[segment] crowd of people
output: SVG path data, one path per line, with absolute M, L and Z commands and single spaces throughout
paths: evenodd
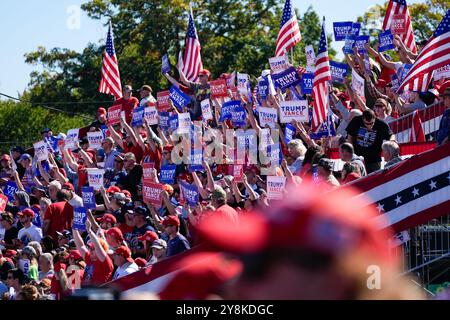
M 265 95 L 259 89 L 247 95 L 236 89 L 232 74 L 222 74 L 219 78 L 227 81 L 228 98 L 211 97 L 211 73 L 205 69 L 200 71 L 197 82 L 190 82 L 181 71 L 179 82 L 166 72 L 167 81 L 191 97 L 190 103 L 179 108 L 169 99 L 170 117 L 189 113 L 194 133 L 177 134 L 175 127 L 159 124 L 150 124 L 144 119 L 142 125 L 133 125 L 133 111 L 139 107 L 159 107 L 150 85 L 144 85 L 139 89 L 140 100 L 133 96 L 133 89 L 129 84 L 123 87 L 123 97 L 113 104 L 121 106 L 120 124 L 109 124 L 107 108 L 98 108 L 95 120 L 80 133 L 73 148 L 66 148 L 58 142 L 65 139 L 63 134 L 55 135 L 49 127 L 41 131 L 42 139 L 48 146 L 48 160 L 38 160 L 33 149 L 14 146 L 0 158 L 0 187 L 7 200 L 0 221 L 0 294 L 3 299 L 16 300 L 63 299 L 82 287 L 90 285 L 99 286 L 130 274 L 195 247 L 210 233 L 219 232 L 221 224 L 234 226 L 233 235 L 235 241 L 250 231 L 240 226 L 240 218 L 252 210 L 270 211 L 274 200 L 267 186 L 267 176 L 286 177 L 285 188 L 311 182 L 323 190 L 333 190 L 383 168 L 394 166 L 402 161 L 399 145 L 388 123 L 398 117 L 426 107 L 441 100 L 447 107 L 435 138 L 438 144 L 448 143 L 450 132 L 450 79 L 433 82 L 427 92 L 412 92 L 400 95 L 393 90 L 392 75 L 401 75 L 404 64 L 412 63 L 417 55 L 411 53 L 397 37 L 394 42 L 398 50 L 401 61 L 393 61 L 386 55 L 366 45 L 371 68 L 365 68 L 364 57 L 356 51 L 346 56 L 347 64 L 365 79 L 364 98 L 357 94 L 349 83 L 330 85 L 330 117 L 335 135 L 313 136 L 308 122 L 281 123 L 278 118 L 272 127 L 261 125 L 258 108 L 271 108 L 279 113 L 281 101 L 307 99 L 311 110 L 311 95 L 304 95 L 299 85 Z M 238 129 L 232 118 L 222 119 L 222 105 L 230 101 L 239 101 L 245 113 L 245 122 L 238 128 L 255 131 L 258 151 L 264 149 L 271 160 L 269 165 L 254 160 L 246 148 L 241 163 L 237 163 L 239 133 L 234 133 L 232 145 L 224 140 L 227 130 Z M 103 185 L 94 191 L 95 205 L 88 210 L 84 230 L 75 227 L 74 210 L 86 206 L 82 188 L 89 186 L 89 171 L 96 168 L 104 169 Z M 258 268 L 281 257 L 286 260 L 288 249 L 268 244 L 271 254 L 262 256 Z M 294 216 L 292 225 L 280 224 L 272 227 L 289 229 L 288 238 L 282 238 L 283 229 L 273 233 L 285 241 L 303 225 Z M 148 181 L 160 186 L 159 204 L 148 201 L 145 192 Z M 104 132 L 100 148 L 91 148 L 86 132 Z M 179 163 L 178 159 L 191 159 L 192 146 L 199 146 L 204 155 L 200 161 Z M 329 148 L 338 148 L 343 167 L 337 169 L 333 160 L 328 157 Z M 202 103 L 209 99 L 213 118 L 204 119 Z M 197 203 L 192 203 L 183 186 L 190 185 L 197 195 Z M 174 167 L 172 182 L 162 178 L 162 171 Z M 263 145 L 267 133 L 281 138 Z M 252 287 L 253 299 L 268 291 Z M 215 150 L 208 156 L 202 151 L 213 145 Z M 210 225 L 204 222 L 212 217 L 220 221 Z M 289 138 L 285 131 L 288 125 L 294 132 Z M 260 79 L 274 72 L 266 69 Z M 324 262 L 321 255 L 311 260 Z M 244 137 L 244 146 L 252 144 Z M 217 149 L 224 152 L 219 158 Z

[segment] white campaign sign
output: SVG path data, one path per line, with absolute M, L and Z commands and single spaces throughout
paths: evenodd
M 191 122 L 190 113 L 182 113 L 178 115 L 178 126 L 177 133 L 180 134 L 186 134 L 190 132 Z
M 279 73 L 289 68 L 288 58 L 286 55 L 282 55 L 284 56 L 281 56 L 269 58 L 269 62 L 271 70 L 275 73 Z
M 103 133 L 102 131 L 98 131 L 94 132 L 88 132 L 87 134 L 87 138 L 89 142 L 89 147 L 97 150 L 102 148 L 102 142 L 104 138 Z
M 48 151 L 46 143 L 44 141 L 40 141 L 36 143 L 34 143 L 35 156 L 36 156 L 38 161 L 44 161 L 48 159 Z
M 443 79 L 450 78 L 450 64 L 448 65 L 446 65 L 440 68 L 435 70 L 434 76 L 434 80 L 437 81 Z
M 237 79 L 238 87 L 237 85 L 238 90 L 240 93 L 245 95 L 249 93 L 248 90 L 249 78 L 248 74 L 238 73 L 237 74 Z
M 103 185 L 103 178 L 105 170 L 101 169 L 94 169 L 88 168 L 90 169 L 87 169 L 88 174 L 88 178 L 89 186 L 93 187 L 96 190 L 100 190 Z
M 352 71 L 352 88 L 358 96 L 363 97 L 365 97 L 364 88 L 365 79 L 359 75 L 353 68 Z
M 275 128 L 278 121 L 278 117 L 277 110 L 273 108 L 261 107 L 258 108 L 259 120 L 261 128 L 265 128 L 267 124 L 270 128 Z
M 210 100 L 208 99 L 204 99 L 206 100 L 201 101 L 201 106 L 203 118 L 203 120 L 211 120 L 213 119 L 212 110 L 211 112 Z
M 158 113 L 156 108 L 154 107 L 146 107 L 144 110 L 144 117 L 147 121 L 148 125 L 154 125 L 158 124 Z
M 307 62 L 307 66 L 315 66 L 315 62 L 316 58 L 314 49 L 312 45 L 309 45 L 305 47 L 305 50 Z
M 267 176 L 267 195 L 268 199 L 273 200 L 281 200 L 283 197 L 283 191 L 285 188 L 286 181 L 286 177 L 271 176 Z
M 308 104 L 307 100 L 295 100 L 291 101 L 280 101 L 280 119 L 281 123 L 290 123 L 294 120 L 301 122 L 309 122 Z
M 75 143 L 78 139 L 79 134 L 79 130 L 78 128 L 76 129 L 71 129 L 69 130 L 65 139 L 65 149 L 75 149 Z

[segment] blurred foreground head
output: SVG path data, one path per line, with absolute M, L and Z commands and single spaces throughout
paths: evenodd
M 218 217 L 212 216 L 205 219 L 199 227 L 199 232 L 207 242 L 218 250 L 235 255 L 243 262 L 243 270 L 237 280 L 228 283 L 224 288 L 223 297 L 227 299 L 397 299 L 416 299 L 421 297 L 406 278 L 399 277 L 399 261 L 390 255 L 389 242 L 393 235 L 390 229 L 379 229 L 379 223 L 372 219 L 378 215 L 377 210 L 370 205 L 368 201 L 349 188 L 326 193 L 306 182 L 288 191 L 284 200 L 273 203 L 264 212 L 255 212 L 241 215 L 239 226 L 228 224 Z

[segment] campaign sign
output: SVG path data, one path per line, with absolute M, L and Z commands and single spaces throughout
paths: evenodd
M 393 90 L 395 92 L 399 89 L 400 83 L 400 82 L 397 75 L 396 76 L 395 74 L 391 76 L 392 91 Z
M 249 78 L 248 74 L 238 73 L 237 74 L 237 88 L 240 93 L 244 95 L 248 94 L 249 90 L 248 91 L 249 85 Z
M 289 87 L 298 85 L 301 83 L 301 79 L 300 79 L 296 69 L 293 67 L 289 68 L 283 72 L 277 74 L 273 74 L 272 77 L 273 82 L 275 87 L 280 89 L 283 90 Z
M 102 125 L 100 128 L 102 133 L 103 133 L 103 137 L 105 138 L 109 136 L 110 136 L 110 134 L 107 126 L 106 125 Z
M 85 207 L 76 207 L 78 208 L 74 208 L 73 219 L 73 224 L 72 228 L 81 231 L 86 231 L 87 210 Z
M 170 125 L 169 120 L 170 122 L 170 113 L 168 112 L 160 112 L 159 115 L 159 125 L 163 131 L 169 130 L 168 129 Z
M 311 133 L 310 136 L 313 139 L 317 140 L 323 138 L 321 137 L 335 136 L 336 134 L 333 121 L 332 120 L 331 116 L 327 116 L 327 121 L 323 123 L 322 124 L 317 132 L 318 133 Z
M 233 100 L 223 104 L 222 107 L 220 116 L 219 121 L 222 122 L 228 119 L 231 119 L 232 117 L 232 112 L 236 107 L 241 106 L 241 101 L 239 100 Z
M 178 88 L 176 86 L 172 86 L 170 90 L 170 94 L 169 96 L 175 106 L 182 112 L 182 108 L 188 105 L 190 101 L 190 97 L 184 93 Z
M 160 179 L 159 179 L 162 183 L 169 184 L 173 184 L 175 181 L 176 165 L 166 165 L 161 167 L 160 175 Z
M 292 139 L 293 141 L 294 134 L 295 136 L 296 131 L 295 127 L 289 123 L 285 125 L 285 143 L 288 144 Z
M 395 46 L 393 42 L 394 38 L 394 36 L 391 31 L 392 30 L 387 30 L 378 34 L 380 35 L 378 36 L 379 40 L 379 52 L 384 52 L 393 49 L 395 49 Z
M 227 86 L 229 89 L 237 87 L 235 85 L 236 72 L 234 70 L 232 73 L 227 76 L 226 75 L 226 80 Z
M 89 186 L 93 187 L 96 190 L 100 190 L 103 185 L 103 178 L 105 170 L 101 169 L 88 168 L 87 170 L 88 174 L 88 178 Z
M 344 83 L 344 81 L 347 76 L 348 68 L 347 64 L 343 63 L 339 63 L 334 61 L 330 61 L 330 68 L 332 79 L 335 82 L 340 83 Z
M 269 61 L 270 67 L 274 74 L 283 72 L 284 71 L 289 68 L 289 64 L 287 55 L 283 55 L 281 56 L 269 58 Z
M 152 180 L 151 175 L 151 173 L 154 168 L 154 163 L 142 163 L 143 171 L 143 179 L 146 180 Z
M 258 86 L 257 89 L 258 93 L 258 97 L 262 100 L 266 100 L 268 98 L 269 94 L 269 84 L 268 79 L 264 78 L 266 77 L 261 77 L 258 82 Z
M 178 126 L 177 133 L 182 134 L 186 134 L 190 132 L 191 122 L 190 113 L 186 112 L 187 113 L 182 113 L 178 115 Z
M 346 21 L 348 22 L 334 22 L 333 25 L 335 40 L 336 41 L 343 41 L 345 40 L 347 35 L 351 32 L 353 23 L 350 21 Z
M 210 81 L 211 97 L 214 98 L 223 98 L 228 96 L 227 89 L 227 85 L 226 80 L 223 80 L 222 79 L 218 80 Z
M 357 95 L 361 97 L 365 97 L 364 88 L 365 79 L 359 75 L 356 71 L 357 70 L 352 69 L 352 88 Z
M 264 128 L 260 130 L 259 140 L 260 142 L 259 148 L 265 148 L 268 146 L 273 144 L 274 142 L 271 135 L 271 131 L 270 128 Z
M 92 187 L 82 187 L 82 194 L 83 206 L 88 209 L 95 210 L 96 208 L 96 204 L 94 192 L 94 188 Z
M 314 49 L 312 45 L 309 45 L 305 47 L 305 51 L 307 62 L 307 66 L 314 66 L 316 61 L 316 58 Z
M 170 104 L 170 91 L 166 90 L 168 91 L 162 91 L 157 93 L 157 107 L 158 111 L 169 111 L 167 110 L 171 107 Z
M 75 149 L 75 142 L 78 141 L 79 131 L 79 129 L 70 129 L 67 134 L 67 135 L 65 139 L 65 148 L 68 149 Z
M 346 36 L 345 43 L 345 44 L 343 48 L 343 53 L 346 54 L 352 54 L 353 52 L 353 47 L 355 43 L 357 36 L 351 35 L 353 34 L 349 34 Z
M 238 105 L 234 107 L 234 108 L 231 112 L 231 119 L 233 126 L 237 127 L 241 126 L 243 126 L 246 124 L 246 120 L 247 114 L 243 106 L 239 105 Z
M 8 197 L 4 195 L 0 194 L 0 212 L 6 211 L 5 210 L 8 200 Z
M 149 125 L 154 125 L 158 124 L 158 112 L 156 108 L 154 107 L 146 107 L 144 110 L 144 117 Z
M 191 153 L 190 158 L 189 172 L 191 173 L 197 171 L 205 171 L 205 170 L 202 164 L 203 158 L 203 151 L 202 149 L 196 150 L 197 149 L 192 149 Z
M 18 187 L 17 186 L 14 182 L 10 181 L 8 181 L 4 188 L 3 193 L 7 196 L 10 201 L 14 201 L 14 196 L 17 191 L 19 191 Z
M 312 94 L 313 82 L 314 78 L 314 74 L 310 73 L 304 73 L 302 77 L 301 86 L 303 95 L 304 94 Z
M 436 70 L 434 76 L 434 80 L 437 81 L 443 79 L 450 78 L 450 64 L 449 64 L 437 69 Z
M 402 34 L 406 33 L 406 23 L 407 19 L 406 14 L 394 14 L 393 17 L 392 21 L 391 28 L 392 33 L 397 34 Z
M 369 36 L 365 35 L 361 35 L 356 38 L 354 46 L 356 47 L 359 54 L 366 54 L 367 52 L 365 45 L 366 44 L 369 42 Z
M 143 198 L 145 203 L 149 203 L 158 206 L 160 206 L 162 201 L 161 193 L 164 185 L 160 184 L 154 183 L 148 181 L 144 181 L 142 189 Z
M 283 196 L 283 190 L 285 189 L 286 181 L 286 177 L 271 176 L 267 176 L 267 195 L 268 199 L 273 200 L 282 200 Z
M 401 82 L 403 82 L 409 72 L 412 67 L 412 64 L 404 64 L 402 69 L 401 78 Z
M 122 110 L 122 106 L 120 105 L 115 105 L 107 109 L 109 110 L 108 111 L 107 120 L 108 125 L 115 125 L 120 123 L 120 115 Z
M 162 74 L 166 74 L 170 72 L 171 68 L 168 56 L 168 54 L 165 54 L 162 58 Z
M 278 121 L 278 117 L 277 110 L 273 108 L 261 107 L 259 108 L 258 109 L 259 119 L 260 127 L 265 128 L 267 124 L 270 128 L 275 128 Z
M 171 115 L 169 119 L 169 125 L 170 129 L 174 131 L 177 130 L 178 126 L 178 114 L 173 114 L 175 115 Z
M 212 109 L 211 111 L 210 100 L 208 99 L 204 99 L 206 100 L 201 101 L 200 105 L 201 105 L 203 120 L 212 120 L 213 118 Z
M 186 183 L 182 181 L 180 183 L 181 191 L 183 195 L 183 197 L 187 202 L 188 204 L 192 206 L 196 206 L 198 204 L 199 200 L 199 194 L 197 186 Z
M 307 100 L 295 100 L 291 101 L 280 101 L 280 123 L 290 123 L 294 120 L 301 122 L 308 122 L 309 120 L 308 108 L 308 104 Z
M 94 132 L 87 132 L 87 138 L 89 143 L 89 147 L 97 150 L 102 148 L 102 142 L 104 138 L 104 135 L 102 131 L 96 131 Z
M 358 36 L 361 28 L 361 24 L 356 22 L 352 24 L 351 35 Z
M 235 165 L 229 165 L 228 168 L 228 174 L 233 176 L 235 182 L 241 182 L 243 181 L 244 169 L 242 164 L 238 165 L 234 164 Z
M 44 161 L 48 159 L 48 152 L 47 145 L 44 141 L 40 141 L 36 143 L 34 143 L 34 147 L 35 155 L 36 156 L 38 161 Z
M 133 109 L 131 126 L 142 126 L 143 124 L 144 114 L 145 108 L 144 106 Z

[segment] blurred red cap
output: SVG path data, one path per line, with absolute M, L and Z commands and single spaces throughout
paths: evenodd
M 176 225 L 178 227 L 180 226 L 180 222 L 178 217 L 177 216 L 169 215 L 171 216 L 166 216 L 162 223 L 164 226 L 171 225 Z
M 114 238 L 119 241 L 119 242 L 124 240 L 123 234 L 121 230 L 119 229 L 120 228 L 114 227 L 110 229 L 109 228 L 106 232 L 105 230 L 105 234 L 110 236 Z
M 108 213 L 106 214 L 105 214 L 101 217 L 96 219 L 101 223 L 105 222 L 107 223 L 116 224 L 117 222 L 117 221 L 114 215 Z
M 31 218 L 34 218 L 35 214 L 35 213 L 32 209 L 28 208 L 27 208 L 23 210 L 22 211 L 17 213 L 18 216 L 23 216 L 25 215 Z
M 131 252 L 129 248 L 125 246 L 120 246 L 114 250 L 114 253 L 121 256 L 127 260 L 127 261 L 131 263 L 135 261 L 131 258 Z
M 155 232 L 151 231 L 145 231 L 147 232 L 143 235 L 138 237 L 138 240 L 141 241 L 147 241 L 151 243 L 153 243 L 157 238 L 158 240 L 158 236 Z
M 115 186 L 110 186 L 107 190 L 106 188 L 106 193 L 112 193 L 121 192 L 121 189 L 119 187 Z
M 100 107 L 99 109 L 98 107 L 97 114 L 98 115 L 106 115 L 107 113 L 106 109 L 102 107 Z

